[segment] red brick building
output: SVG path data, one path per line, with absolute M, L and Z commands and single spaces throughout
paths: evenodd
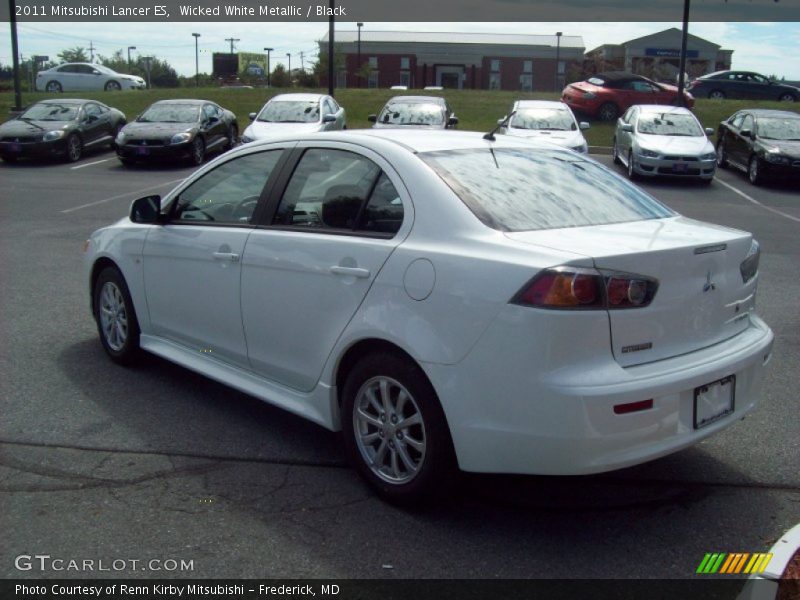
M 582 64 L 585 49 L 581 36 L 377 31 L 362 30 L 360 36 L 357 31 L 336 31 L 335 36 L 335 61 L 338 88 L 355 87 L 387 88 L 396 85 L 404 85 L 414 89 L 432 86 L 460 89 L 494 89 L 528 91 L 561 91 L 568 64 Z M 320 42 L 321 54 L 327 53 L 327 34 Z M 322 86 L 328 85 L 323 77 Z

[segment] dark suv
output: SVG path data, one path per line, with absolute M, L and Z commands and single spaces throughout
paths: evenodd
M 686 87 L 694 97 L 705 97 L 713 99 L 749 99 L 772 100 L 792 102 L 800 100 L 800 88 L 773 81 L 764 76 L 754 72 L 732 71 L 719 71 L 698 78 Z

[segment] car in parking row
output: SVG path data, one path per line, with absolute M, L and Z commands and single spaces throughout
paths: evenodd
M 532 100 L 522 100 L 515 102 L 506 116 L 498 119 L 499 133 L 512 136 L 545 141 L 582 153 L 588 153 L 588 144 L 582 132 L 591 128 L 588 122 L 578 122 L 570 108 L 563 102 Z
M 800 88 L 775 81 L 757 73 L 752 72 L 725 70 L 701 76 L 688 84 L 686 89 L 696 97 L 704 97 L 717 100 L 730 99 L 745 99 L 768 100 L 787 102 L 795 102 L 800 100 Z
M 293 94 L 278 94 L 267 102 L 258 113 L 252 112 L 249 116 L 251 123 L 244 131 L 241 138 L 241 143 L 247 143 L 292 132 L 296 133 L 341 130 L 347 128 L 345 109 L 331 96 L 319 94 Z
M 143 89 L 147 87 L 144 79 L 138 76 L 119 73 L 103 65 L 92 63 L 65 63 L 37 73 L 35 84 L 36 90 L 54 93 L 95 90 L 114 91 Z

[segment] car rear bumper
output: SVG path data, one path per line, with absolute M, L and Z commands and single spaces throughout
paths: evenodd
M 764 369 L 772 353 L 773 335 L 767 324 L 753 315 L 749 329 L 724 342 L 691 353 L 635 367 L 622 368 L 611 358 L 590 359 L 588 353 L 574 361 L 555 359 L 548 355 L 532 356 L 530 349 L 540 342 L 519 340 L 520 319 L 500 319 L 494 323 L 463 362 L 449 366 L 427 364 L 423 365 L 441 399 L 447 417 L 460 467 L 465 471 L 531 474 L 576 475 L 609 471 L 645 462 L 686 448 L 740 420 L 757 406 Z M 694 424 L 695 389 L 734 375 L 735 379 L 734 411 L 697 430 Z M 653 399 L 653 408 L 627 414 L 615 414 L 614 406 Z M 505 338 L 509 342 L 498 350 L 497 341 Z M 562 352 L 553 346 L 550 353 Z
M 697 177 L 705 179 L 712 179 L 716 170 L 716 159 L 700 160 L 686 160 L 663 158 L 651 158 L 639 156 L 634 156 L 634 171 L 638 174 L 644 176 L 690 177 Z

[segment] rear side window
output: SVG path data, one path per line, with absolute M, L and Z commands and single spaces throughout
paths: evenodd
M 476 216 L 487 226 L 502 231 L 524 231 L 596 225 L 669 217 L 676 214 L 625 180 L 598 164 L 561 150 L 500 148 L 422 153 L 419 157 L 433 168 Z

